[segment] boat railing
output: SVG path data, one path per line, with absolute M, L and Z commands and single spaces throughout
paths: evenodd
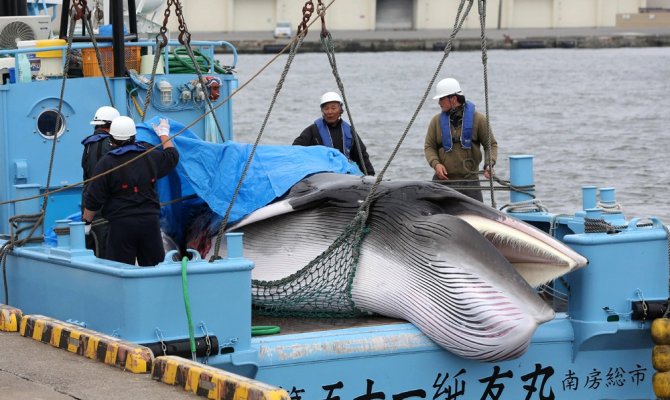
M 211 60 L 214 60 L 215 50 L 218 47 L 224 47 L 230 50 L 232 57 L 232 63 L 228 66 L 232 68 L 236 67 L 238 56 L 237 49 L 230 43 L 226 41 L 190 41 L 191 46 L 196 48 L 205 56 Z M 62 65 L 66 63 L 66 55 L 67 45 L 56 45 L 58 46 L 40 47 L 30 47 L 0 50 L 0 57 L 7 56 L 15 57 L 14 67 L 18 72 L 19 66 L 18 54 L 31 54 L 52 51 L 62 51 L 61 57 Z M 141 41 L 139 42 L 124 42 L 125 47 L 137 47 L 151 49 L 154 55 L 157 45 L 156 41 Z M 183 46 L 178 40 L 170 40 L 166 46 L 162 49 L 164 59 L 167 60 L 171 49 L 177 47 Z M 76 50 L 89 49 L 94 48 L 93 43 L 89 42 L 84 43 L 78 42 L 72 44 L 71 48 Z M 109 48 L 113 47 L 111 42 L 101 42 L 96 44 L 100 48 Z M 165 74 L 169 74 L 169 63 L 165 62 L 164 65 Z M 210 63 L 208 73 L 214 73 L 214 63 Z

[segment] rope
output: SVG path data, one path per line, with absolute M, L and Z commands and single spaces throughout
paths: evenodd
M 11 231 L 9 240 L 3 244 L 0 250 L 0 262 L 2 263 L 4 296 L 4 304 L 9 304 L 9 297 L 6 264 L 6 260 L 8 255 L 15 247 L 19 247 L 29 242 L 37 242 L 43 239 L 40 237 L 32 237 L 33 234 L 42 223 L 44 218 L 44 212 L 41 213 L 28 215 L 19 215 L 8 218 L 9 220 Z M 24 239 L 18 240 L 19 235 L 28 230 L 30 231 Z M 18 227 L 19 223 L 32 223 L 32 225 L 22 227 Z
M 158 56 L 154 55 L 154 61 L 152 67 L 152 72 L 148 84 L 144 102 L 142 110 L 140 112 L 141 117 L 141 121 L 144 122 L 147 114 L 148 107 L 151 102 L 151 98 L 155 81 L 156 73 L 159 60 Z M 155 54 L 159 54 L 162 50 L 167 44 L 167 38 L 164 37 L 164 39 L 161 43 L 160 40 L 161 34 L 156 34 L 156 47 Z M 169 4 L 165 11 L 168 16 L 170 11 Z
M 217 128 L 218 133 L 222 143 L 226 141 L 221 127 L 217 117 L 210 99 L 208 93 L 205 97 L 206 103 Z M 193 52 L 193 50 L 190 44 L 190 34 L 188 34 L 188 41 L 186 41 L 186 48 L 193 65 L 197 65 L 197 61 Z M 206 82 L 199 68 L 194 70 L 198 77 L 198 81 L 204 91 L 207 87 Z
M 114 103 L 113 98 L 109 84 L 109 81 L 102 63 L 102 59 L 99 47 L 97 41 L 93 32 L 90 15 L 90 11 L 88 7 L 84 7 L 86 15 L 84 15 L 83 20 L 88 30 L 91 34 L 90 36 L 91 40 L 96 56 L 99 69 L 101 73 L 108 97 L 111 106 L 114 107 Z M 71 40 L 73 34 L 71 31 L 68 36 L 69 48 L 71 45 Z M 67 70 L 65 70 L 64 77 L 63 81 L 65 81 L 67 74 Z M 70 49 L 68 48 L 68 56 L 65 58 L 68 59 Z M 75 23 L 72 20 L 71 23 Z M 65 82 L 63 82 L 64 87 Z
M 267 62 L 245 82 L 232 92 L 211 110 L 206 111 L 190 123 L 185 125 L 181 130 L 169 137 L 170 140 L 176 138 L 194 126 L 205 118 L 210 113 L 226 104 L 238 93 L 244 89 L 267 69 L 297 41 L 299 40 L 299 36 L 295 36 L 286 46 Z M 145 152 L 139 154 L 123 164 L 85 180 L 66 185 L 54 190 L 48 190 L 44 193 L 38 195 L 4 201 L 0 202 L 0 205 L 12 204 L 19 202 L 31 200 L 66 191 L 91 182 L 138 160 L 150 152 L 162 146 L 160 143 L 151 147 Z M 331 2 L 325 7 L 328 8 L 333 4 L 335 0 L 331 0 Z M 314 24 L 317 20 L 314 20 L 307 25 L 308 27 Z
M 500 208 L 500 212 L 506 209 L 510 212 L 548 212 L 548 209 L 542 204 L 540 200 L 536 199 L 529 200 L 511 203 L 506 204 Z
M 62 119 L 61 118 L 65 87 L 66 82 L 69 69 L 73 36 L 76 18 L 78 14 L 74 4 L 73 4 L 70 10 L 71 15 L 70 26 L 68 33 L 68 37 L 66 55 L 66 61 L 64 67 L 63 77 L 61 87 L 57 112 L 56 126 L 53 137 L 46 183 L 46 188 L 49 188 L 52 174 L 57 142 L 57 135 L 61 128 Z M 48 201 L 48 194 L 45 194 L 42 205 L 41 212 L 45 214 Z M 89 12 L 87 7 L 85 7 L 84 16 Z
M 401 145 L 408 134 L 410 129 L 417 117 L 427 98 L 442 67 L 452 48 L 454 39 L 461 28 L 465 20 L 471 9 L 473 0 L 465 0 L 461 0 L 457 13 L 453 28 L 444 50 L 444 54 L 428 84 L 424 93 L 419 103 L 401 137 L 383 168 L 377 176 L 376 180 L 367 198 L 361 206 L 361 209 L 369 210 L 370 202 L 383 178 L 383 177 L 399 150 Z M 466 1 L 469 3 L 463 14 L 463 9 Z
M 354 122 L 349 108 L 349 104 L 346 98 L 343 84 L 339 74 L 336 62 L 333 42 L 331 34 L 325 28 L 325 22 L 324 21 L 322 30 L 327 36 L 321 35 L 321 40 L 322 46 L 328 58 L 330 66 L 343 99 L 344 106 L 346 110 L 352 130 L 352 135 L 357 148 L 358 158 L 361 162 L 364 175 L 369 175 L 365 164 L 360 143 L 360 139 L 354 126 Z M 324 9 L 321 13 L 322 20 L 325 14 L 325 10 Z
M 351 296 L 351 290 L 359 261 L 361 247 L 368 229 L 366 225 L 372 203 L 384 193 L 378 195 L 377 190 L 385 173 L 408 133 L 411 126 L 427 97 L 439 72 L 438 68 L 426 90 L 423 97 L 408 126 L 382 171 L 373 184 L 365 200 L 358 209 L 357 214 L 335 241 L 327 249 L 296 273 L 277 281 L 252 281 L 254 311 L 279 315 L 296 315 L 317 317 L 348 316 L 361 315 L 362 311 L 357 308 Z M 453 39 L 462 26 L 472 4 L 472 0 L 464 14 L 463 9 L 466 0 L 462 0 L 450 39 L 441 62 L 440 68 L 446 58 L 452 45 Z
M 164 11 L 164 20 L 159 32 L 155 37 L 156 45 L 154 59 L 148 87 L 153 89 L 159 59 L 156 55 L 161 53 L 162 49 L 166 47 L 168 43 L 167 32 L 167 26 L 173 2 L 173 0 L 168 0 L 167 5 Z M 144 103 L 143 108 L 140 114 L 142 118 L 141 121 L 144 123 L 148 107 L 151 101 L 152 90 L 147 90 Z
M 270 106 L 267 112 L 258 135 L 255 141 L 246 164 L 240 178 L 216 237 L 215 248 L 213 255 L 210 259 L 211 262 L 221 258 L 218 255 L 224 231 L 233 205 L 238 195 L 252 159 L 260 140 L 268 120 L 291 64 L 307 33 L 310 26 L 316 22 L 316 18 L 308 23 L 313 7 L 307 6 L 312 2 L 308 0 L 303 10 L 303 19 L 297 33 L 287 45 L 255 74 L 220 104 L 217 108 L 228 101 L 234 95 L 251 82 L 282 54 L 289 48 L 289 55 L 285 66 L 272 98 Z M 332 0 L 324 9 L 329 8 L 336 0 Z
M 481 40 L 482 58 L 484 81 L 485 103 L 486 113 L 487 131 L 486 158 L 487 156 L 486 164 L 489 166 L 490 176 L 489 180 L 490 186 L 491 204 L 493 208 L 496 208 L 495 198 L 494 197 L 492 172 L 493 168 L 491 156 L 491 138 L 492 134 L 490 125 L 489 114 L 488 82 L 487 67 L 487 41 L 485 33 L 486 5 L 486 0 L 478 0 L 478 6 L 480 18 L 481 34 Z
M 72 58 L 72 42 L 76 18 L 81 14 L 77 11 L 77 7 L 81 8 L 81 4 L 76 0 L 70 9 L 71 18 L 66 51 L 66 61 L 64 67 L 63 78 L 61 87 L 57 113 L 58 116 L 53 137 L 48 170 L 46 184 L 46 188 L 49 189 L 53 170 L 56 147 L 58 140 L 58 133 L 62 126 L 62 109 L 66 82 L 69 70 L 69 65 Z M 42 206 L 38 217 L 32 216 L 28 218 L 35 218 L 36 223 L 32 225 L 26 239 L 22 241 L 15 242 L 12 237 L 12 245 L 5 247 L 3 245 L 3 251 L 10 251 L 14 246 L 23 244 L 33 239 L 33 235 L 38 228 L 43 223 L 48 201 L 48 189 L 44 196 Z M 9 219 L 11 226 L 13 221 L 18 221 L 26 216 L 16 216 Z M 3 276 L 5 276 L 4 269 L 4 265 L 6 258 L 6 254 L 2 254 L 3 270 Z M 84 5 L 84 20 L 90 11 Z M 20 234 L 25 229 L 19 229 Z
M 13 248 L 13 242 L 9 242 L 4 243 L 0 250 L 0 258 L 2 265 L 3 278 L 4 298 L 4 304 L 9 304 L 9 297 L 7 277 L 6 264 L 6 260 L 7 256 Z
M 609 202 L 604 202 L 598 201 L 596 207 L 601 210 L 602 213 L 607 214 L 613 214 L 622 213 L 623 211 L 623 207 L 620 203 L 616 202 L 613 203 Z
M 296 42 L 292 42 L 290 52 L 283 71 L 277 84 L 269 107 L 258 134 L 252 148 L 234 192 L 225 214 L 217 235 L 213 254 L 209 261 L 211 262 L 220 259 L 219 253 L 224 232 L 233 206 L 238 196 L 256 150 L 259 144 L 270 116 L 274 107 L 276 101 L 292 63 L 298 50 L 302 44 L 307 31 L 303 31 L 298 34 L 299 40 Z

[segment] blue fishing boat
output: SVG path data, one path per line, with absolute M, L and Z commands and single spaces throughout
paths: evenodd
M 667 326 L 670 234 L 660 219 L 627 217 L 617 208 L 614 188 L 582 187 L 582 202 L 572 215 L 558 215 L 530 206 L 534 197 L 533 156 L 510 156 L 510 209 L 504 212 L 486 207 L 433 183 L 383 182 L 358 176 L 329 149 L 290 149 L 235 143 L 231 100 L 239 85 L 235 73 L 237 50 L 228 42 L 193 41 L 180 19 L 180 40 L 169 40 L 164 29 L 154 42 L 139 39 L 133 0 L 128 1 L 128 32 L 124 32 L 123 2 L 112 2 L 110 33 L 94 34 L 89 23 L 75 35 L 76 21 L 86 21 L 86 1 L 62 0 L 61 38 L 39 40 L 32 46 L 0 50 L 3 83 L 0 87 L 0 218 L 2 274 L 0 327 L 154 377 L 210 398 L 325 399 L 624 399 L 670 397 L 670 364 L 662 358 L 670 340 Z M 97 258 L 85 244 L 84 223 L 78 218 L 82 199 L 81 142 L 98 107 L 112 105 L 138 122 L 138 137 L 151 143 L 150 123 L 169 117 L 173 139 L 182 156 L 177 173 L 159 182 L 163 228 L 172 240 L 164 261 L 154 267 L 140 267 Z M 463 274 L 460 260 L 441 264 L 445 250 L 437 249 L 435 259 L 410 265 L 433 275 L 412 275 L 404 256 L 413 248 L 430 249 L 435 237 L 415 228 L 428 220 L 392 224 L 394 207 L 418 204 L 428 196 L 439 207 L 420 217 L 440 215 L 439 222 L 472 238 L 455 244 L 465 264 L 479 267 Z M 542 258 L 552 252 L 555 264 L 560 257 L 575 261 L 544 286 L 515 271 L 550 264 Z M 341 216 L 330 221 L 331 233 L 295 231 L 326 203 Z M 273 177 L 262 162 L 290 156 L 288 173 Z M 276 221 L 287 224 L 291 237 L 274 248 L 263 235 L 277 239 Z M 332 256 L 347 241 L 353 256 Z M 274 265 L 285 265 L 286 277 L 266 272 Z M 328 165 L 301 163 L 295 159 L 315 161 L 328 155 Z M 535 251 L 522 254 L 522 246 L 508 245 L 514 238 Z M 234 208 L 237 195 L 247 201 L 248 209 Z M 189 245 L 204 236 L 208 245 L 196 249 Z M 324 246 L 296 255 L 322 238 Z M 214 51 L 223 53 L 224 65 L 215 62 Z M 169 1 L 175 8 L 182 19 L 180 1 Z M 288 218 L 296 214 L 304 218 L 297 223 Z M 188 218 L 204 209 L 195 223 Z M 338 172 L 338 179 L 320 172 Z M 332 266 L 321 261 L 337 257 Z M 337 271 L 337 278 L 320 272 Z

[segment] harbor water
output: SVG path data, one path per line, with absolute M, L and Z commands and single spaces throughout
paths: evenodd
M 581 186 L 613 187 L 627 217 L 660 217 L 666 225 L 670 223 L 670 193 L 668 173 L 670 162 L 670 48 L 492 50 L 487 53 L 488 113 L 499 147 L 496 175 L 508 179 L 508 155 L 533 154 L 537 198 L 553 213 L 572 213 L 581 207 Z M 366 145 L 376 171 L 380 172 L 408 127 L 407 135 L 384 177 L 392 180 L 430 179 L 433 173 L 423 157 L 423 144 L 428 121 L 439 109 L 431 87 L 414 123 L 410 122 L 426 91 L 442 57 L 441 52 L 336 53 L 337 67 L 354 125 Z M 325 53 L 300 53 L 294 60 L 267 123 L 261 144 L 291 144 L 294 138 L 320 115 L 318 100 L 323 92 L 339 89 Z M 236 141 L 253 143 L 262 126 L 287 59 L 286 55 L 281 56 L 256 78 L 251 78 L 276 55 L 240 55 L 236 69 L 242 89 L 233 98 Z M 459 80 L 467 98 L 475 103 L 479 112 L 487 112 L 482 57 L 481 52 L 452 52 L 438 74 L 437 80 L 450 76 Z M 495 191 L 495 203 L 498 208 L 509 201 L 508 192 Z M 484 198 L 490 204 L 490 195 Z

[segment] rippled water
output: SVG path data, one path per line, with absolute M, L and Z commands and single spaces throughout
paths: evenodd
M 668 175 L 670 139 L 670 48 L 593 49 L 565 49 L 490 51 L 488 57 L 489 116 L 499 145 L 499 160 L 495 172 L 506 179 L 508 175 L 508 154 L 531 154 L 535 156 L 534 168 L 538 199 L 554 213 L 572 213 L 581 207 L 581 186 L 613 187 L 628 217 L 660 216 L 666 224 L 670 222 Z M 387 53 L 337 53 L 337 63 L 355 126 L 365 142 L 376 170 L 380 171 L 408 125 L 442 56 L 442 52 L 391 52 Z M 325 53 L 298 54 L 295 59 L 270 117 L 261 144 L 288 144 L 319 115 L 318 99 L 323 92 L 338 89 Z M 253 142 L 260 129 L 286 61 L 286 56 L 282 56 L 234 97 L 235 136 L 239 142 Z M 389 179 L 431 179 L 432 173 L 423 156 L 423 141 L 429 118 L 440 110 L 431 92 L 385 177 Z M 475 102 L 480 111 L 486 111 L 481 54 L 477 52 L 454 52 L 449 56 L 438 78 L 453 76 L 459 80 L 467 98 Z M 246 83 L 273 55 L 240 55 L 237 68 L 240 85 Z M 509 195 L 504 192 L 495 192 L 497 206 L 508 203 Z

